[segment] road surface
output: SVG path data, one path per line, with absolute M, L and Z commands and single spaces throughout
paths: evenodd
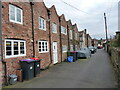
M 92 57 L 88 59 L 84 60 L 86 59 L 79 60 L 73 63 L 64 62 L 60 64 L 58 64 L 54 66 L 47 70 L 41 72 L 40 76 L 37 77 L 31 80 L 20 83 L 18 83 L 15 85 L 10 86 L 8 87 L 15 88 L 115 88 L 115 82 L 114 75 L 113 71 L 112 66 L 110 63 L 109 57 L 105 51 L 103 50 L 98 50 L 96 54 L 92 55 Z

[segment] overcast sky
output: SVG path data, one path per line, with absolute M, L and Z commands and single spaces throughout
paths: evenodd
M 109 37 L 111 35 L 115 35 L 115 33 L 118 29 L 118 1 L 120 0 L 63 0 L 64 1 L 63 3 L 62 0 L 49 0 L 44 0 L 45 3 L 48 8 L 49 8 L 53 5 L 55 5 L 58 13 L 59 15 L 64 14 L 65 14 L 66 20 L 67 20 L 71 19 L 73 24 L 77 23 L 79 30 L 80 31 L 84 30 L 82 29 L 87 29 L 87 33 L 89 33 L 92 37 L 93 38 L 97 38 L 97 39 L 101 38 L 105 38 L 104 20 L 103 14 L 105 13 L 103 12 L 106 12 L 108 28 L 108 33 Z M 64 3 L 65 1 L 67 3 Z M 73 6 L 68 6 L 71 5 Z M 67 5 L 68 4 L 70 5 Z

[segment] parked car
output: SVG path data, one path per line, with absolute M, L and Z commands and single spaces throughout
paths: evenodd
M 98 44 L 98 47 L 96 48 L 101 49 L 104 47 L 102 45 Z
M 88 47 L 92 54 L 94 54 L 96 52 L 96 48 L 92 46 L 91 46 L 89 47 Z
M 86 47 L 84 48 L 80 48 L 78 51 L 78 58 L 87 58 L 91 57 L 91 53 L 89 49 Z
M 93 47 L 95 48 L 95 52 L 97 52 L 97 47 Z

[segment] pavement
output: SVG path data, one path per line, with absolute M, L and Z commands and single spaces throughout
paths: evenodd
M 78 61 L 72 63 L 64 62 L 60 64 L 55 65 L 50 68 L 46 70 L 41 72 L 41 74 L 37 77 L 28 81 L 20 82 L 16 83 L 18 84 L 8 86 L 4 88 L 114 88 L 116 87 L 115 84 L 114 72 L 111 63 L 110 65 L 110 60 L 108 54 L 103 50 L 98 50 L 91 58 L 87 59 L 83 59 L 77 60 Z

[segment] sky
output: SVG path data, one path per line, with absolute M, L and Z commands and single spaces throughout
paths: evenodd
M 56 9 L 58 13 L 58 15 L 64 14 L 66 19 L 67 20 L 71 19 L 73 25 L 74 24 L 76 23 L 78 27 L 79 31 L 81 31 L 85 29 L 87 29 L 87 33 L 89 33 L 90 34 L 92 38 L 101 39 L 101 38 L 105 39 L 105 33 L 104 16 L 104 11 L 106 14 L 107 19 L 108 33 L 108 37 L 115 35 L 115 32 L 118 31 L 118 1 L 120 0 L 44 0 L 46 6 L 49 8 L 53 5 L 55 5 Z

